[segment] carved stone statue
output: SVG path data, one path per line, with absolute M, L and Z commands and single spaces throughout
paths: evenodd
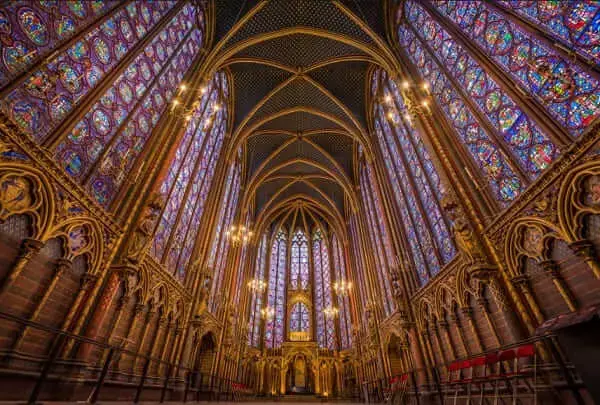
M 154 233 L 155 227 L 161 212 L 164 205 L 164 198 L 160 195 L 154 195 L 145 207 L 140 217 L 140 219 L 135 229 L 132 234 L 130 242 L 128 247 L 126 256 L 128 261 L 132 263 L 138 263 L 141 259 Z
M 403 304 L 403 291 L 400 272 L 398 268 L 393 268 L 390 273 L 391 275 L 391 281 L 393 297 L 399 307 Z
M 203 280 L 200 289 L 198 293 L 198 306 L 197 315 L 199 316 L 203 314 L 207 308 L 210 291 L 211 287 L 212 279 L 210 275 L 205 273 L 203 276 Z
M 371 347 L 377 346 L 378 342 L 378 334 L 377 336 L 378 327 L 374 312 L 374 308 L 368 307 L 366 312 L 367 320 L 368 334 L 370 342 Z
M 225 344 L 228 345 L 232 345 L 234 341 L 235 318 L 235 316 L 233 313 L 230 313 L 225 326 L 226 327 L 225 332 Z
M 452 221 L 452 231 L 454 235 L 455 242 L 460 251 L 462 251 L 470 264 L 485 262 L 485 254 L 478 240 L 475 235 L 471 226 L 463 210 L 456 202 L 455 198 L 449 194 L 446 194 L 442 200 L 442 207 L 447 213 L 448 218 Z

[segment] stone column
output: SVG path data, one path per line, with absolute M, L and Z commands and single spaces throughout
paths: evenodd
M 16 261 L 11 269 L 5 277 L 0 283 L 0 298 L 9 289 L 35 255 L 43 248 L 44 242 L 33 239 L 27 238 L 23 240 L 20 253 Z
M 596 278 L 600 278 L 600 260 L 598 256 L 592 243 L 586 240 L 580 240 L 582 241 L 577 241 L 570 244 L 569 248 L 573 250 L 576 255 L 580 257 L 588 264 Z
M 559 293 L 562 297 L 571 312 L 577 311 L 577 304 L 568 286 L 565 282 L 560 272 L 558 264 L 553 260 L 548 260 L 540 263 L 540 264 L 548 275 L 551 277 L 552 281 Z
M 491 316 L 487 300 L 481 296 L 477 301 L 492 333 L 496 342 L 496 347 L 502 346 L 502 342 L 499 335 L 495 324 L 491 318 Z
M 533 314 L 538 325 L 544 322 L 544 317 L 533 295 L 530 284 L 529 276 L 524 274 L 513 278 L 510 281 L 514 284 L 524 297 L 527 303 Z
M 84 299 L 97 281 L 97 276 L 89 273 L 84 273 L 81 278 L 80 283 L 80 287 L 77 293 L 74 301 L 71 305 L 70 309 L 61 326 L 61 330 L 70 332 L 73 326 L 72 324 L 75 317 L 80 311 Z M 64 358 L 70 353 L 75 341 L 69 340 L 65 346 L 62 354 Z
M 473 316 L 473 311 L 471 307 L 467 306 L 460 309 L 469 326 L 473 335 L 474 341 L 477 347 L 476 350 L 480 353 L 484 351 L 482 342 L 479 331 L 474 321 Z
M 62 275 L 71 268 L 72 263 L 70 260 L 61 258 L 56 260 L 56 267 L 53 276 L 42 297 L 36 304 L 33 313 L 30 315 L 29 320 L 35 322 L 49 299 Z M 19 351 L 22 345 L 25 340 L 30 329 L 25 325 L 18 334 L 13 347 L 13 351 Z
M 134 373 L 137 365 L 139 361 L 139 356 L 142 351 L 148 336 L 148 332 L 150 328 L 151 322 L 156 312 L 153 308 L 150 308 L 146 316 L 146 321 L 143 327 L 142 332 L 141 339 L 139 344 L 135 352 L 136 356 L 132 363 L 131 372 Z

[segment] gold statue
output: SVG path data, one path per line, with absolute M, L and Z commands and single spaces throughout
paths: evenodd
M 133 263 L 138 263 L 141 259 L 154 233 L 155 226 L 164 205 L 163 197 L 159 195 L 154 195 L 145 207 L 140 217 L 140 220 L 131 237 L 131 241 L 127 250 L 127 260 Z
M 205 274 L 202 283 L 201 287 L 198 294 L 198 304 L 197 317 L 203 314 L 207 308 L 211 285 L 212 280 L 210 275 Z
M 464 253 L 468 262 L 471 264 L 485 261 L 485 255 L 479 242 L 475 235 L 471 226 L 467 219 L 465 214 L 462 209 L 451 195 L 448 194 L 442 198 L 442 208 L 446 211 L 448 218 L 452 221 L 452 225 L 451 229 L 454 235 L 455 242 L 460 251 Z

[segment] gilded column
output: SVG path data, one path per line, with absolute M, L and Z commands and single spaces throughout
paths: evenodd
M 496 342 L 496 347 L 502 346 L 502 342 L 499 335 L 495 324 L 491 318 L 490 310 L 489 309 L 489 305 L 487 301 L 484 297 L 479 297 L 477 301 L 492 333 Z
M 132 336 L 136 329 L 138 321 L 145 307 L 146 306 L 140 303 L 136 303 L 134 307 L 130 322 L 127 328 L 126 335 L 123 341 L 123 348 L 127 348 L 132 343 Z M 119 355 L 117 359 L 114 362 L 114 370 L 119 369 L 120 362 L 122 361 L 123 357 L 122 355 Z
M 161 362 L 158 367 L 156 372 L 158 376 L 162 375 L 164 366 L 165 366 L 164 362 L 170 363 L 170 359 L 166 357 L 171 357 L 167 355 L 167 349 L 172 341 L 176 336 L 176 323 L 171 322 L 167 325 L 167 329 L 165 333 L 165 337 L 162 346 L 160 350 L 160 354 L 159 358 Z
M 472 354 L 470 349 L 465 338 L 463 330 L 461 324 L 460 319 L 455 313 L 451 313 L 453 314 L 450 314 L 450 325 L 453 325 L 455 328 L 460 341 L 460 343 L 463 349 L 465 354 L 469 356 Z
M 477 352 L 483 352 L 484 350 L 479 331 L 474 321 L 473 316 L 473 311 L 471 307 L 467 306 L 460 309 L 470 328 L 473 336 L 476 347 Z
M 426 384 L 428 376 L 427 377 L 428 368 L 426 364 L 426 360 L 423 355 L 419 342 L 420 339 L 417 332 L 416 327 L 413 326 L 407 329 L 409 337 L 409 348 L 412 361 L 414 364 L 416 383 L 421 386 Z
M 533 314 L 538 325 L 544 322 L 544 317 L 539 306 L 536 301 L 533 295 L 530 284 L 529 276 L 523 274 L 512 278 L 511 281 L 514 284 L 524 297 L 527 302 L 529 307 Z
M 72 322 L 75 316 L 78 312 L 83 300 L 89 291 L 95 284 L 97 280 L 97 276 L 89 273 L 85 273 L 81 276 L 79 289 L 76 295 L 74 302 L 71 304 L 70 309 L 62 324 L 61 329 L 69 332 L 72 328 Z
M 449 325 L 447 321 L 443 320 L 444 321 L 438 321 L 439 328 L 435 328 L 439 335 L 439 330 L 441 327 L 443 337 L 441 340 L 442 344 L 444 342 L 447 344 L 450 354 L 452 358 L 448 360 L 452 360 L 457 358 L 457 357 L 455 348 L 449 332 Z
M 124 295 L 118 300 L 116 310 L 112 320 L 109 326 L 109 333 L 105 340 L 107 344 L 111 345 L 113 340 L 114 335 L 118 327 L 121 318 L 124 312 L 124 309 L 129 301 L 129 296 Z M 104 350 L 101 358 L 98 364 L 102 366 L 108 354 L 108 350 Z M 123 342 L 120 342 L 119 345 L 123 344 Z
M 150 349 L 148 353 L 149 357 L 161 359 L 161 357 L 157 353 L 162 349 L 162 344 L 166 338 L 168 334 L 168 320 L 165 315 L 160 315 L 158 323 L 152 341 Z M 160 367 L 161 362 L 158 361 L 150 367 L 150 375 L 157 372 Z

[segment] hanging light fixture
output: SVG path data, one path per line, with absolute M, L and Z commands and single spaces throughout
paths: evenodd
M 262 318 L 266 320 L 269 320 L 273 318 L 275 314 L 275 311 L 273 307 L 267 306 L 260 311 Z
M 325 316 L 327 319 L 331 319 L 335 318 L 338 314 L 339 313 L 339 309 L 330 305 L 322 310 Z
M 347 296 L 350 292 L 352 288 L 352 282 L 341 280 L 342 281 L 335 282 L 333 286 L 334 290 L 338 296 Z
M 247 227 L 243 225 L 237 226 L 233 225 L 226 231 L 226 235 L 234 246 L 236 246 L 240 244 L 244 245 L 248 243 L 251 239 L 254 233 Z
M 261 293 L 265 291 L 267 284 L 264 280 L 258 279 L 253 279 L 248 282 L 248 287 L 253 291 L 257 293 Z
M 427 95 L 420 100 L 416 100 L 405 94 L 403 97 L 405 111 L 402 117 L 409 125 L 413 119 L 419 117 L 430 116 L 432 115 L 429 98 L 430 86 L 428 82 L 424 82 L 419 85 L 417 85 L 408 81 L 403 81 L 401 85 L 402 89 L 408 89 L 412 87 L 420 88 Z M 400 116 L 392 97 L 389 93 L 385 92 L 381 98 L 381 102 L 385 109 L 387 119 L 395 125 L 399 124 Z

